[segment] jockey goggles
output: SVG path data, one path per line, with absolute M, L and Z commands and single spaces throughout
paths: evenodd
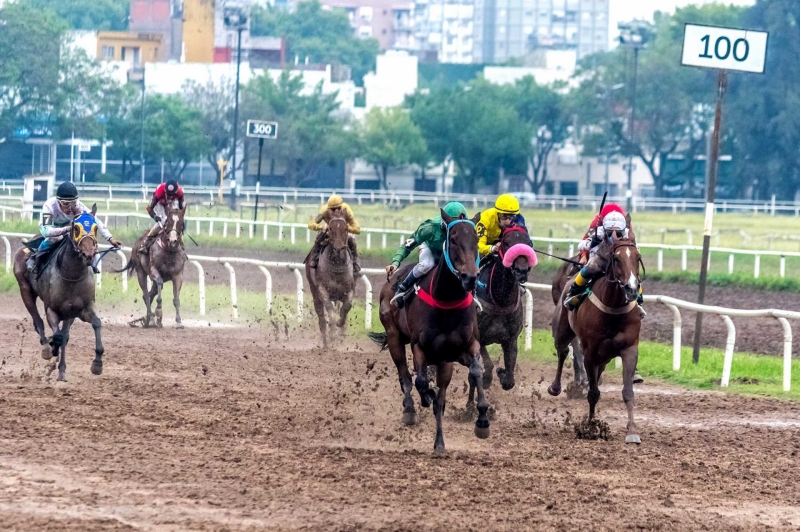
M 76 206 L 78 201 L 76 197 L 75 199 L 59 199 L 57 200 L 59 205 L 62 209 L 70 209 Z

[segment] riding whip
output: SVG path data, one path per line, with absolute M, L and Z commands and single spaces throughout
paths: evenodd
M 599 212 L 602 212 L 603 209 L 605 204 L 608 192 L 606 192 L 608 191 L 604 192 L 603 198 L 600 207 Z
M 542 251 L 534 249 L 534 250 L 537 254 L 541 254 L 558 259 L 559 260 L 582 267 L 584 265 L 579 262 L 574 260 L 561 257 Z

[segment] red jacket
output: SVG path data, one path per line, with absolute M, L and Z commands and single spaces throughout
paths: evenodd
M 156 205 L 160 203 L 162 206 L 167 207 L 167 201 L 166 184 L 164 182 L 158 186 L 153 194 L 151 201 L 147 208 L 147 212 L 151 212 Z M 182 209 L 184 205 L 184 193 L 182 187 L 178 186 L 175 196 L 178 200 L 179 208 Z

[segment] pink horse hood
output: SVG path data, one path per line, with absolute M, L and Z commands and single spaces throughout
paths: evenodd
M 537 257 L 535 251 L 528 245 L 520 243 L 512 246 L 503 256 L 503 266 L 509 268 L 514 264 L 515 259 L 521 256 L 527 257 L 530 268 L 534 268 L 538 263 Z

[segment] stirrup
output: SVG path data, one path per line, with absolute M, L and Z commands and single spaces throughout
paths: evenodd
M 406 289 L 403 285 L 402 289 L 399 285 L 396 293 L 390 301 L 390 304 L 398 308 L 403 308 L 405 302 L 404 299 L 406 295 L 410 289 Z
M 640 319 L 642 319 L 646 318 L 647 314 L 647 313 L 641 304 L 639 304 L 637 305 L 640 316 Z

